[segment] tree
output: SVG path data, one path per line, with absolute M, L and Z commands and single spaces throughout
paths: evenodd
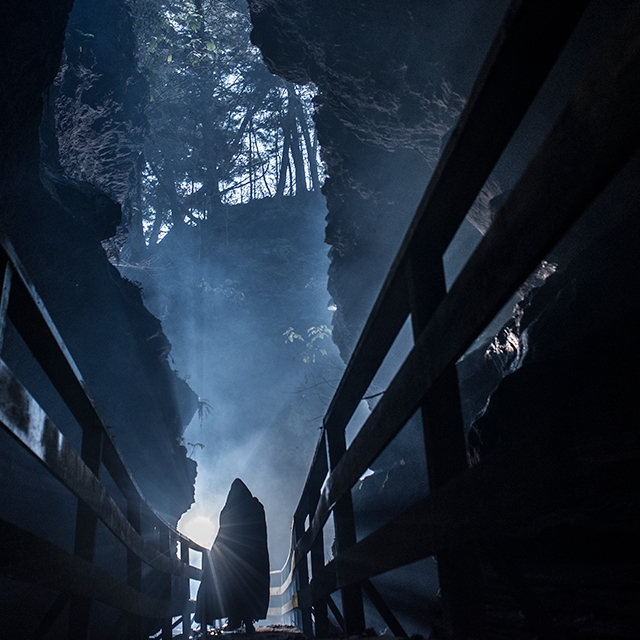
M 226 206 L 266 197 L 292 195 L 300 196 L 320 188 L 320 169 L 311 125 L 313 88 L 293 86 L 270 74 L 262 62 L 259 52 L 249 42 L 250 25 L 246 8 L 236 0 L 168 0 L 130 0 L 137 31 L 139 64 L 149 82 L 149 100 L 146 111 L 149 128 L 140 174 L 138 213 L 147 244 L 152 247 L 171 229 L 194 225 L 223 214 Z

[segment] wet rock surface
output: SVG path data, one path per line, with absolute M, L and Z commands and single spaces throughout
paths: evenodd
M 392 4 L 383 1 L 367 2 L 291 3 L 281 0 L 251 0 L 252 40 L 260 49 L 270 71 L 296 83 L 314 82 L 319 91 L 315 121 L 327 178 L 323 189 L 328 205 L 326 240 L 330 247 L 329 289 L 338 309 L 334 315 L 334 336 L 344 359 L 348 358 L 438 158 L 444 142 L 464 104 L 463 96 L 470 86 L 490 37 L 490 28 L 502 14 L 499 5 L 481 9 L 471 3 L 423 3 L 410 0 Z
M 582 459 L 611 460 L 611 473 L 551 492 L 549 516 L 480 546 L 486 587 L 487 637 L 628 638 L 639 624 L 632 600 L 638 593 L 638 551 L 628 542 L 638 535 L 637 475 L 629 472 L 638 459 L 635 365 L 639 354 L 633 321 L 638 315 L 638 158 L 634 158 L 540 267 L 488 334 L 457 364 L 472 465 L 487 460 L 504 443 L 536 433 L 551 435 Z M 481 46 L 464 27 L 459 35 L 465 43 L 466 75 L 457 68 L 455 52 L 440 66 L 432 67 L 429 37 L 438 30 L 426 4 L 403 3 L 402 10 L 385 2 L 311 5 L 280 0 L 251 0 L 253 38 L 271 71 L 295 82 L 314 82 L 319 88 L 317 127 L 328 178 L 324 190 L 328 202 L 327 241 L 331 245 L 330 289 L 338 309 L 334 317 L 334 335 L 344 358 L 348 358 L 377 290 L 424 186 L 458 108 L 457 95 L 466 95 Z M 592 3 L 563 64 L 554 73 L 506 158 L 515 166 L 523 167 L 583 73 L 579 66 L 593 54 L 599 33 L 613 32 L 628 3 L 611 4 Z M 385 519 L 392 497 L 407 494 L 402 447 L 355 487 L 354 503 L 363 510 L 362 535 Z M 443 90 L 442 80 L 453 82 L 438 128 L 425 138 L 425 105 Z M 483 232 L 518 174 L 506 168 L 504 184 L 487 198 L 488 215 L 475 221 Z M 418 70 L 411 52 L 418 41 L 422 55 Z M 520 578 L 532 590 L 517 594 Z M 474 36 L 483 32 L 481 22 L 474 23 Z M 440 633 L 434 617 L 434 635 Z
M 101 414 L 111 430 L 127 462 L 148 497 L 170 519 L 176 519 L 192 503 L 195 466 L 186 459 L 186 451 L 178 447 L 177 440 L 196 409 L 196 396 L 172 369 L 167 358 L 170 348 L 159 321 L 146 310 L 138 287 L 122 278 L 106 257 L 101 241 L 114 235 L 121 220 L 121 206 L 101 190 L 84 177 L 70 178 L 60 164 L 52 114 L 53 102 L 47 106 L 42 124 L 42 99 L 60 64 L 69 3 L 59 2 L 40 14 L 16 8 L 8 13 L 8 21 L 28 25 L 42 35 L 25 41 L 19 28 L 4 45 L 12 59 L 17 59 L 16 80 L 23 87 L 6 100 L 2 123 L 3 143 L 15 136 L 13 156 L 6 158 L 1 193 L 3 204 L 0 220 L 4 233 L 10 238 L 82 373 Z M 85 33 L 84 50 L 71 37 L 64 58 L 68 68 L 74 56 L 91 57 L 92 75 L 102 78 L 78 109 L 99 101 L 107 94 L 135 110 L 135 98 L 111 90 L 111 83 L 103 71 L 114 62 L 104 55 L 108 38 L 120 30 L 120 40 L 126 40 L 130 25 L 121 19 L 124 5 L 115 0 L 98 19 L 101 30 L 92 29 L 90 22 L 97 18 L 79 1 L 69 19 L 72 33 L 97 31 L 92 38 Z M 135 80 L 135 62 L 130 55 L 127 65 L 119 64 L 120 85 L 125 85 L 127 72 Z M 33 367 L 20 351 L 4 356 L 26 372 Z M 44 97 L 54 101 L 65 92 L 59 87 Z M 105 181 L 109 182 L 109 167 L 102 167 Z M 67 94 L 76 94 L 74 87 L 66 89 Z M 23 121 L 26 113 L 31 113 L 31 121 Z M 42 153 L 40 139 L 46 141 Z M 135 162 L 129 158 L 129 171 Z M 114 21 L 109 32 L 109 19 Z

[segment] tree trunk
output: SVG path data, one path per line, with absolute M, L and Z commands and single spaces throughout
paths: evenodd
M 320 187 L 319 175 L 316 153 L 316 147 L 312 143 L 306 116 L 302 107 L 301 101 L 298 98 L 295 102 L 296 111 L 298 120 L 299 121 L 307 153 L 308 163 L 308 167 L 312 184 L 312 190 L 316 192 L 319 191 Z
M 283 196 L 286 183 L 287 172 L 290 171 L 289 154 L 290 138 L 289 131 L 285 129 L 282 153 L 281 167 L 280 174 L 276 191 L 276 196 Z
M 297 196 L 307 192 L 305 165 L 300 146 L 300 138 L 296 122 L 296 102 L 298 102 L 298 97 L 293 86 L 287 82 L 288 102 L 287 115 L 286 119 L 290 134 L 290 141 L 291 150 L 295 171 L 295 192 Z

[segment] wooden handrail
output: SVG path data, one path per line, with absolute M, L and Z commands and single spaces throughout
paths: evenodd
M 103 463 L 127 500 L 139 500 L 146 512 L 164 526 L 170 529 L 173 536 L 190 544 L 193 549 L 202 552 L 207 550 L 183 535 L 165 521 L 146 500 L 132 475 L 124 462 L 110 431 L 105 425 L 89 393 L 88 388 L 30 279 L 10 243 L 0 230 L 0 261 L 10 263 L 14 272 L 6 312 L 8 317 L 78 422 L 82 429 L 101 431 L 103 439 Z
M 439 260 L 527 110 L 588 2 L 575 1 L 561 7 L 556 3 L 518 0 L 511 5 L 493 43 L 464 110 L 450 138 L 367 321 L 324 419 L 325 431 L 344 430 L 409 314 L 408 291 L 406 281 L 409 256 L 418 251 L 431 251 Z M 341 485 L 332 495 L 325 489 L 311 527 L 296 555 L 302 556 L 309 552 L 311 542 L 324 525 L 334 503 L 347 489 Z M 359 466 L 349 475 L 350 488 L 367 468 Z M 387 435 L 367 464 L 371 462 L 396 432 Z M 317 455 L 317 448 L 309 475 L 311 476 Z M 536 28 L 531 30 L 530 20 L 535 20 Z M 371 425 L 371 431 L 377 432 L 377 425 Z M 514 65 L 519 68 L 514 76 Z
M 416 252 L 431 252 L 439 260 L 517 127 L 588 3 L 584 0 L 564 4 L 518 0 L 511 5 L 490 49 L 460 120 L 450 138 L 362 332 L 323 421 L 325 432 L 344 430 L 409 314 L 409 303 L 406 279 L 409 256 Z M 318 520 L 314 517 L 310 529 L 296 553 L 298 559 L 309 551 L 312 541 L 323 527 L 336 498 L 323 495 L 316 513 L 321 516 Z M 319 441 L 309 474 L 312 475 L 320 445 Z M 359 478 L 366 467 L 357 472 Z
M 422 404 L 434 383 L 458 360 L 527 277 L 620 170 L 640 144 L 640 73 L 640 6 L 633 6 L 622 31 L 589 76 L 583 81 L 497 215 L 495 221 L 449 291 L 436 300 L 420 328 L 412 350 L 375 407 L 320 489 L 311 483 L 326 452 L 323 437 L 318 445 L 296 513 L 297 522 L 310 518 L 309 526 L 294 537 L 290 576 L 303 564 L 335 507 Z M 588 2 L 555 3 L 518 0 L 509 9 L 457 126 L 452 135 L 360 337 L 324 419 L 323 435 L 342 434 L 411 310 L 408 298 L 412 262 L 418 257 L 422 266 L 436 273 L 441 256 L 511 138 Z M 431 495 L 364 539 L 338 553 L 311 581 L 311 601 L 298 606 L 315 607 L 336 591 L 384 572 L 462 544 L 535 516 L 542 506 L 538 498 L 547 487 L 606 472 L 608 463 L 588 465 L 566 453 L 567 444 L 542 431 L 512 442 L 472 470 L 461 471 L 441 487 L 432 487 Z M 521 485 L 520 502 L 505 510 L 507 496 L 495 491 L 499 479 Z M 539 467 L 535 450 L 551 464 Z
M 511 5 L 500 27 L 459 120 L 449 139 L 358 341 L 324 419 L 325 429 L 344 429 L 403 325 L 410 311 L 406 279 L 409 256 L 415 253 L 430 253 L 433 260 L 440 260 L 461 223 L 522 119 L 585 8 L 589 0 L 573 0 L 560 4 L 551 0 L 516 0 Z
M 19 442 L 53 475 L 79 499 L 83 501 L 122 543 L 148 565 L 161 572 L 179 576 L 200 579 L 201 571 L 157 551 L 147 543 L 133 527 L 95 475 L 90 470 L 34 399 L 15 377 L 4 362 L 0 359 L 0 423 Z M 21 407 L 17 412 L 14 407 Z M 167 525 L 168 530 L 174 530 Z
M 584 443 L 584 434 L 561 432 L 554 427 L 516 436 L 467 472 L 459 476 L 446 486 L 412 506 L 329 562 L 323 573 L 311 582 L 312 600 L 319 600 L 347 584 L 361 581 L 452 548 L 506 531 L 563 505 L 558 492 L 559 488 L 578 484 L 588 478 L 592 487 L 597 487 L 600 480 L 611 485 L 613 472 L 617 472 L 619 490 L 624 491 L 627 482 L 622 468 L 632 475 L 638 463 L 638 451 L 629 452 L 627 460 L 617 458 L 587 459 L 580 453 Z M 598 504 L 595 496 L 591 505 Z M 583 500 L 590 500 L 587 493 Z
M 0 346 L 4 337 L 5 321 L 9 319 L 82 429 L 82 454 L 77 453 L 35 400 L 0 358 L 0 425 L 50 473 L 78 498 L 75 555 L 70 555 L 38 537 L 5 522 L 0 522 L 1 533 L 9 532 L 31 551 L 12 556 L 10 564 L 2 563 L 3 572 L 23 580 L 42 583 L 68 594 L 71 598 L 69 634 L 86 636 L 92 597 L 133 615 L 129 620 L 131 637 L 141 635 L 141 617 L 160 619 L 164 637 L 170 633 L 172 615 L 189 616 L 187 602 L 171 597 L 171 577 L 182 578 L 181 599 L 188 598 L 188 580 L 201 578 L 202 570 L 191 566 L 188 558 L 190 549 L 203 553 L 206 549 L 186 537 L 165 521 L 146 500 L 123 460 L 110 433 L 97 411 L 79 371 L 8 240 L 0 234 L 0 262 L 6 264 L 0 302 Z M 99 519 L 127 549 L 127 579 L 119 581 L 93 565 L 95 524 Z M 141 592 L 141 562 L 167 577 L 168 596 L 160 601 L 146 597 Z M 127 514 L 122 512 L 100 481 L 99 474 L 102 463 L 128 503 Z M 163 541 L 162 549 L 154 548 L 140 533 L 141 518 L 152 523 Z M 62 609 L 58 606 L 43 618 L 39 629 L 44 632 Z M 40 558 L 42 574 L 33 570 L 33 557 Z M 65 571 L 50 570 L 53 575 L 47 575 L 46 567 L 64 565 Z M 175 542 L 180 544 L 181 558 L 174 557 Z

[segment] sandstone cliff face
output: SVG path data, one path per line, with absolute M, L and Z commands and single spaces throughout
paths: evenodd
M 326 241 L 330 246 L 329 288 L 337 307 L 334 319 L 334 336 L 344 359 L 349 357 L 361 328 L 423 192 L 447 136 L 463 106 L 465 97 L 488 45 L 491 29 L 502 13 L 501 2 L 480 8 L 476 3 L 359 1 L 315 3 L 278 0 L 250 0 L 253 43 L 259 46 L 270 71 L 298 84 L 312 82 L 318 87 L 316 126 L 327 177 L 324 190 L 328 208 Z
M 120 206 L 100 190 L 109 184 L 108 165 L 88 167 L 102 174 L 103 184 L 93 175 L 82 175 L 76 151 L 91 151 L 79 130 L 83 114 L 111 100 L 122 122 L 134 122 L 140 98 L 133 56 L 126 54 L 126 43 L 132 39 L 124 3 L 114 0 L 92 13 L 93 3 L 78 2 L 71 16 L 62 76 L 55 87 L 51 87 L 59 68 L 71 2 L 12 3 L 6 8 L 2 43 L 5 75 L 0 115 L 0 166 L 2 171 L 0 225 L 16 249 L 84 377 L 94 401 L 114 435 L 126 461 L 147 497 L 168 519 L 176 521 L 192 502 L 196 464 L 186 458 L 186 450 L 178 445 L 180 435 L 196 410 L 197 397 L 172 369 L 167 358 L 170 348 L 159 321 L 145 309 L 138 287 L 122 278 L 108 260 L 100 243 L 115 234 L 121 219 Z M 33 382 L 27 384 L 37 392 L 41 386 L 33 362 L 16 341 L 6 340 L 3 358 Z M 65 112 L 68 137 L 79 136 L 74 145 L 62 145 L 65 156 L 61 158 L 55 134 L 65 129 L 55 122 L 55 102 L 78 98 Z M 132 154 L 111 171 L 125 184 L 136 160 Z M 91 90 L 81 96 L 82 69 L 92 74 Z M 60 427 L 74 441 L 78 438 L 77 428 L 63 422 Z M 104 54 L 117 43 L 121 45 L 115 62 Z M 44 407 L 54 413 L 58 411 L 55 399 Z M 99 120 L 83 133 L 98 130 Z M 44 96 L 46 118 L 42 122 Z M 111 197 L 122 195 L 111 189 Z
M 585 460 L 612 460 L 612 473 L 600 481 L 550 492 L 550 512 L 534 524 L 508 533 L 496 543 L 532 583 L 553 620 L 571 637 L 632 637 L 638 614 L 629 594 L 637 598 L 637 578 L 630 582 L 625 571 L 637 565 L 638 479 L 628 471 L 637 463 L 636 386 L 631 371 L 639 355 L 637 335 L 628 323 L 638 316 L 639 167 L 637 155 L 606 189 L 526 285 L 512 314 L 509 308 L 483 344 L 458 362 L 463 409 L 468 429 L 470 462 L 476 464 L 507 440 L 532 433 L 564 436 Z M 484 15 L 475 14 L 471 3 L 407 2 L 292 2 L 288 0 L 249 0 L 254 28 L 252 37 L 272 72 L 295 82 L 315 82 L 319 91 L 316 126 L 328 177 L 324 190 L 328 202 L 327 241 L 331 245 L 330 290 L 337 304 L 334 337 L 347 358 L 457 112 L 478 68 L 489 23 L 507 7 L 483 2 Z M 485 198 L 489 215 L 480 214 L 473 222 L 479 230 L 489 221 L 491 208 L 500 207 L 500 190 L 508 191 L 559 114 L 573 90 L 606 46 L 631 2 L 591 2 L 577 30 L 496 169 L 501 186 Z M 408 492 L 424 490 L 405 478 L 405 450 L 395 442 L 383 464 L 356 486 L 355 497 L 362 528 L 381 522 Z M 495 610 L 506 619 L 507 604 L 500 603 Z M 484 569 L 489 591 L 496 577 Z M 384 595 L 394 601 L 391 588 Z M 416 429 L 413 444 L 421 437 Z

